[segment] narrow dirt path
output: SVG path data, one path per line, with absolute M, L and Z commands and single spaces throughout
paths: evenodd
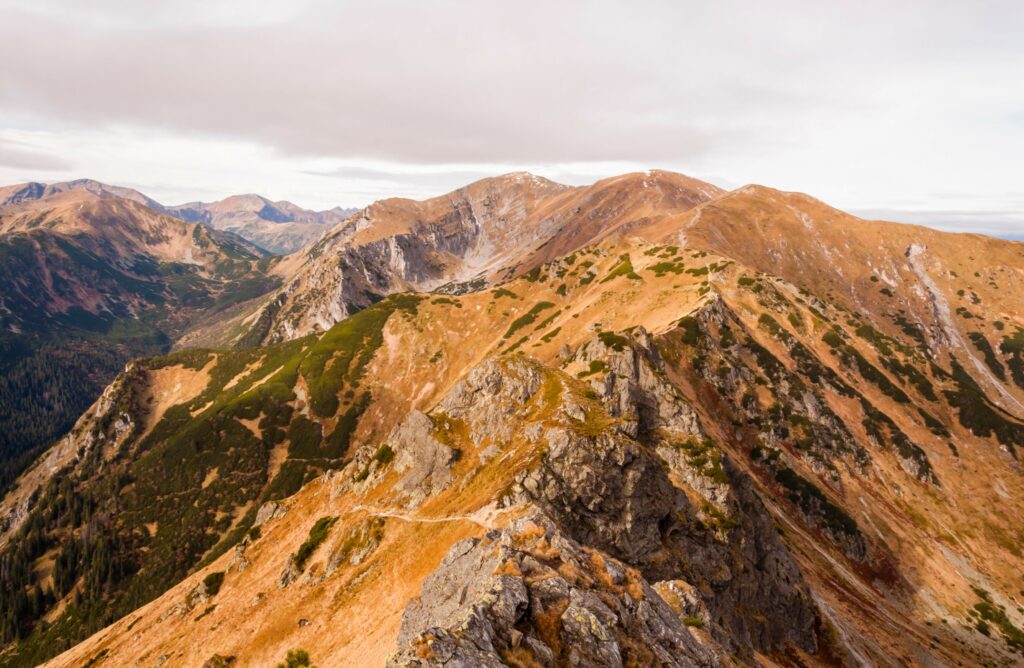
M 361 504 L 348 509 L 345 513 L 365 512 L 373 516 L 393 518 L 409 522 L 428 523 L 440 523 L 456 521 L 464 521 L 473 523 L 483 528 L 488 529 L 495 528 L 493 524 L 478 516 L 466 515 L 455 515 L 439 517 L 422 517 L 414 516 L 396 511 L 386 510 L 371 506 L 366 506 Z

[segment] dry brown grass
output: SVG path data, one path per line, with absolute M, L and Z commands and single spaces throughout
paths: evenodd
M 521 646 L 522 647 L 511 648 L 499 651 L 502 661 L 512 668 L 544 668 L 544 664 L 540 663 L 529 649 Z
M 569 605 L 568 599 L 563 599 L 533 614 L 533 623 L 537 634 L 544 643 L 554 651 L 556 657 L 561 657 L 564 651 L 561 635 L 562 627 L 561 617 Z

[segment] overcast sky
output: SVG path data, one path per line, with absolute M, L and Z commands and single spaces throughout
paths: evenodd
M 674 169 L 729 188 L 752 182 L 811 194 L 845 210 L 942 227 L 1024 238 L 1024 2 L 812 1 L 456 1 L 180 0 L 0 0 L 0 183 L 85 177 L 136 187 L 166 204 L 252 191 L 311 207 L 360 206 L 387 195 L 423 197 L 444 192 L 485 175 L 524 169 L 568 183 L 587 183 L 605 175 L 650 168 Z

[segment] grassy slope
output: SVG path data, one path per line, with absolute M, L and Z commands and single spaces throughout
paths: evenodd
M 321 448 L 331 448 L 334 419 L 359 405 L 360 391 L 349 386 L 353 367 L 363 369 L 374 392 L 356 442 L 377 450 L 383 435 L 365 424 L 385 422 L 382 413 L 402 415 L 411 402 L 427 407 L 470 366 L 509 346 L 502 335 L 529 313 L 535 316 L 514 332 L 518 350 L 558 367 L 562 345 L 571 348 L 594 336 L 594 330 L 624 330 L 641 324 L 655 332 L 679 389 L 696 404 L 722 447 L 756 478 L 779 522 L 780 529 L 818 591 L 849 626 L 891 655 L 912 658 L 912 647 L 927 648 L 934 634 L 942 649 L 928 648 L 951 662 L 1001 656 L 999 646 L 976 632 L 967 612 L 978 600 L 970 585 L 1013 597 L 1022 557 L 1009 517 L 1019 511 L 1024 494 L 1011 454 L 1000 451 L 997 432 L 989 439 L 973 435 L 961 409 L 944 394 L 975 391 L 942 360 L 930 360 L 919 338 L 900 330 L 900 323 L 871 320 L 713 256 L 667 247 L 593 248 L 548 265 L 501 290 L 420 301 L 416 317 L 391 318 L 370 340 L 379 347 L 373 360 L 345 343 L 361 339 L 333 330 L 316 346 L 311 338 L 265 351 L 285 359 L 265 393 L 250 390 L 248 382 L 197 398 L 164 418 L 175 437 L 147 441 L 143 460 L 155 465 L 164 451 L 205 463 L 191 469 L 191 486 L 174 520 L 191 517 L 186 499 L 218 504 L 218 481 L 196 491 L 211 465 L 232 463 L 229 453 L 197 447 L 228 435 L 250 440 L 218 417 L 227 411 L 237 419 L 264 413 L 264 440 L 290 434 L 306 448 L 316 441 L 316 424 L 322 427 Z M 199 620 L 196 614 L 156 621 L 199 577 L 226 569 L 225 554 L 150 605 L 116 625 L 107 638 L 94 637 L 62 659 L 60 666 L 86 661 L 106 646 L 120 652 L 184 651 L 201 662 L 205 657 L 194 653 L 229 645 L 256 661 L 282 655 L 286 647 L 304 643 L 320 662 L 389 652 L 401 607 L 452 541 L 480 529 L 464 521 L 429 528 L 389 520 L 379 570 L 362 585 L 363 568 L 345 569 L 319 587 L 293 587 L 280 593 L 273 583 L 286 558 L 306 540 L 315 520 L 387 498 L 348 496 L 334 501 L 314 482 L 292 499 L 292 515 L 256 541 L 252 569 L 225 579 L 217 609 Z M 802 388 L 818 390 L 826 407 L 849 430 L 852 445 L 828 441 L 808 416 L 788 393 Z M 509 469 L 425 508 L 423 513 L 464 514 L 487 502 Z M 708 329 L 685 315 L 720 293 L 743 322 L 739 330 Z M 754 380 L 734 396 L 720 392 L 702 373 L 727 378 L 725 349 L 738 356 L 732 368 L 747 368 Z M 865 537 L 872 556 L 865 564 L 849 559 L 837 541 L 855 533 Z M 310 411 L 304 421 L 295 417 L 293 373 L 302 366 Z M 260 359 L 217 354 L 221 388 L 237 371 Z M 380 625 L 363 637 L 339 621 L 373 613 Z M 359 529 L 357 512 L 331 526 L 325 545 Z M 221 625 L 246 617 L 255 635 L 251 647 Z M 942 612 L 917 609 L 909 592 L 924 589 Z M 220 535 L 203 537 L 194 554 L 217 555 Z M 263 613 L 245 607 L 257 592 L 270 598 Z M 929 470 L 936 480 L 906 471 L 903 459 Z M 372 322 L 377 305 L 347 322 Z M 460 475 L 481 475 L 467 455 Z M 718 351 L 713 358 L 697 350 L 705 340 Z M 303 631 L 295 620 L 313 615 L 314 625 Z M 130 494 L 161 488 L 149 479 Z M 619 270 L 628 251 L 634 277 Z M 208 365 L 209 353 L 200 353 L 190 365 Z M 204 511 L 198 525 L 222 522 Z M 946 552 L 974 566 L 958 567 Z M 275 371 L 276 365 L 261 360 L 260 369 Z M 873 472 L 862 473 L 866 453 Z M 583 380 L 600 380 L 601 368 Z M 136 645 L 132 633 L 143 633 L 142 645 Z M 545 301 L 556 306 L 535 311 Z

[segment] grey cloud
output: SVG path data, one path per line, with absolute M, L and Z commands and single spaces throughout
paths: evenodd
M 1024 4 L 1007 0 L 949 3 L 918 0 L 849 3 L 664 0 L 575 0 L 502 3 L 461 0 L 345 2 L 330 0 L 34 0 L 0 0 L 0 125 L 17 130 L 44 128 L 53 136 L 123 134 L 162 140 L 246 145 L 260 154 L 262 182 L 242 188 L 271 187 L 290 199 L 361 201 L 389 195 L 430 196 L 501 170 L 526 168 L 567 183 L 592 182 L 606 164 L 723 175 L 719 183 L 752 181 L 811 192 L 841 205 L 952 208 L 966 205 L 929 196 L 939 186 L 984 196 L 1016 187 L 1024 146 L 1019 114 L 1024 105 L 1018 74 L 1024 66 Z M 202 153 L 189 153 L 189 164 L 159 173 L 174 158 L 172 149 L 149 164 L 135 152 L 71 152 L 91 170 L 120 160 L 133 179 L 185 181 L 193 161 L 202 186 L 221 192 L 256 173 L 243 164 L 231 178 L 202 166 Z M 393 168 L 309 171 L 310 165 L 361 162 Z M 990 200 L 984 207 L 1009 210 L 1012 205 Z
M 60 157 L 36 149 L 28 145 L 18 142 L 0 140 L 0 166 L 31 171 L 68 171 L 74 167 L 70 162 Z
M 744 120 L 754 108 L 768 123 L 786 109 L 836 103 L 833 93 L 820 89 L 813 59 L 795 57 L 817 45 L 808 41 L 794 53 L 780 54 L 755 26 L 734 20 L 734 15 L 676 3 L 656 3 L 630 9 L 618 2 L 558 3 L 385 2 L 342 6 L 313 4 L 270 25 L 193 25 L 139 20 L 137 25 L 66 20 L 58 10 L 67 6 L 70 17 L 82 13 L 71 4 L 49 0 L 46 13 L 9 10 L 0 15 L 0 58 L 17 64 L 0 81 L 0 103 L 9 109 L 43 114 L 59 122 L 95 125 L 125 123 L 253 139 L 287 154 L 387 159 L 414 163 L 631 161 L 650 162 L 689 159 L 758 138 L 767 145 L 792 140 L 785 128 L 768 131 Z M 716 26 L 736 38 L 738 48 L 728 48 L 706 28 Z M 777 76 L 767 81 L 756 70 L 764 63 L 778 68 Z M 100 5 L 116 16 L 120 2 Z M 843 101 L 846 105 L 871 105 L 870 99 Z

